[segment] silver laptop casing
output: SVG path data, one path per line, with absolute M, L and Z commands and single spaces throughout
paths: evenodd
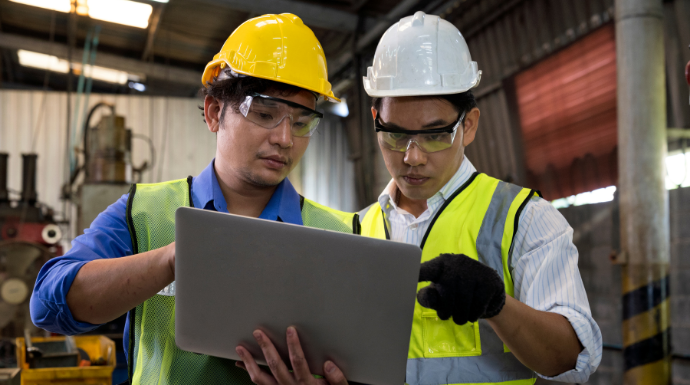
M 286 328 L 291 325 L 296 327 L 309 367 L 314 374 L 323 375 L 323 362 L 333 360 L 350 381 L 381 385 L 402 385 L 404 381 L 421 255 L 421 250 L 417 246 L 354 235 L 198 209 L 182 207 L 176 213 L 175 313 L 177 346 L 184 350 L 235 360 L 240 360 L 234 348 L 239 345 L 246 347 L 260 364 L 266 364 L 262 354 L 251 333 L 260 328 L 269 336 L 288 365 L 289 361 L 285 335 Z

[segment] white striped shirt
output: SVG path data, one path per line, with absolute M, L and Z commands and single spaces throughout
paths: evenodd
M 587 297 L 577 264 L 578 260 L 578 252 L 572 241 L 573 230 L 562 215 L 548 202 L 540 198 L 532 198 L 525 207 L 520 216 L 518 230 L 515 237 L 511 264 L 515 298 L 535 309 L 560 314 L 569 320 L 584 348 L 579 355 L 575 369 L 553 377 L 538 376 L 551 380 L 575 383 L 584 383 L 596 369 L 601 361 L 602 349 L 602 337 L 600 329 L 592 317 Z M 397 197 L 397 186 L 394 180 L 390 181 L 378 200 L 389 221 L 392 240 L 405 243 L 419 245 L 432 219 L 448 197 L 465 183 L 476 170 L 466 156 L 459 169 L 444 187 L 427 201 L 428 208 L 418 218 L 398 207 L 393 197 Z

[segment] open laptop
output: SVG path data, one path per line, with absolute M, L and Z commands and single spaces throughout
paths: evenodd
M 350 381 L 381 385 L 399 385 L 404 384 L 407 358 L 422 250 L 417 246 L 289 224 L 185 207 L 176 211 L 176 275 L 175 290 L 176 344 L 184 350 L 236 360 L 240 359 L 235 350 L 238 345 L 246 347 L 260 364 L 265 364 L 262 354 L 251 333 L 260 328 L 270 337 L 286 363 L 290 366 L 285 336 L 287 327 L 292 325 L 296 327 L 306 358 L 313 373 L 322 375 L 323 363 L 332 359 Z

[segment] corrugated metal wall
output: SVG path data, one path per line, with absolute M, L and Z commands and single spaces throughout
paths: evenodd
M 476 141 L 467 149 L 467 155 L 480 171 L 501 179 L 524 183 L 526 179 L 522 143 L 514 100 L 513 75 L 613 19 L 613 0 L 583 0 L 573 1 L 551 0 L 483 0 L 465 8 L 459 6 L 458 11 L 445 16 L 458 27 L 467 40 L 473 60 L 477 61 L 483 73 L 480 85 L 474 90 L 482 115 Z
M 481 83 L 474 91 L 483 114 L 476 140 L 467 150 L 468 156 L 479 170 L 499 178 L 525 183 L 526 179 L 522 141 L 514 98 L 513 76 L 606 23 L 614 21 L 614 0 L 473 0 L 455 1 L 452 10 L 443 16 L 458 27 L 466 39 L 473 57 L 483 72 Z M 683 79 L 683 66 L 690 58 L 690 50 L 686 47 L 690 39 L 690 0 L 676 0 L 664 3 L 665 11 L 665 37 L 669 114 L 669 127 L 688 127 L 690 123 L 690 111 L 687 107 L 688 88 Z M 671 140 L 669 147 L 675 149 L 679 145 Z
M 21 190 L 21 153 L 38 153 L 37 188 L 39 201 L 61 211 L 60 191 L 64 180 L 67 113 L 67 97 L 65 93 L 32 91 L 0 91 L 0 152 L 9 152 L 8 187 L 15 191 Z M 198 108 L 202 101 L 195 99 L 91 94 L 89 102 L 90 107 L 102 101 L 114 104 L 118 115 L 125 116 L 127 127 L 132 129 L 133 133 L 143 135 L 152 139 L 156 153 L 155 165 L 152 170 L 143 173 L 142 182 L 156 182 L 196 175 L 215 157 L 215 135 L 208 131 Z M 295 187 L 307 197 L 334 208 L 354 210 L 354 182 L 352 162 L 348 160 L 349 151 L 341 119 L 329 115 L 312 139 L 309 148 L 302 161 L 303 171 L 297 170 L 294 176 Z M 149 146 L 144 140 L 134 139 L 132 153 L 133 163 L 136 167 L 146 160 L 150 161 Z M 100 120 L 100 111 L 94 115 L 91 124 L 95 125 Z M 75 98 L 73 94 L 71 105 L 73 109 Z
M 516 75 L 515 82 L 528 179 L 528 185 L 541 191 L 545 199 L 552 200 L 614 185 L 618 183 L 617 162 L 618 127 L 617 120 L 617 76 L 614 25 L 609 23 L 564 49 Z

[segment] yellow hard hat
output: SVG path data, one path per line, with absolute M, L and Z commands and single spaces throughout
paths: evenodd
M 205 86 L 227 66 L 239 74 L 275 81 L 295 86 L 318 93 L 331 102 L 341 102 L 334 96 L 329 82 L 325 55 L 320 43 L 310 28 L 305 25 L 299 17 L 293 14 L 285 13 L 279 15 L 269 14 L 251 19 L 240 25 L 228 38 L 218 54 L 207 64 L 202 77 L 202 84 Z

